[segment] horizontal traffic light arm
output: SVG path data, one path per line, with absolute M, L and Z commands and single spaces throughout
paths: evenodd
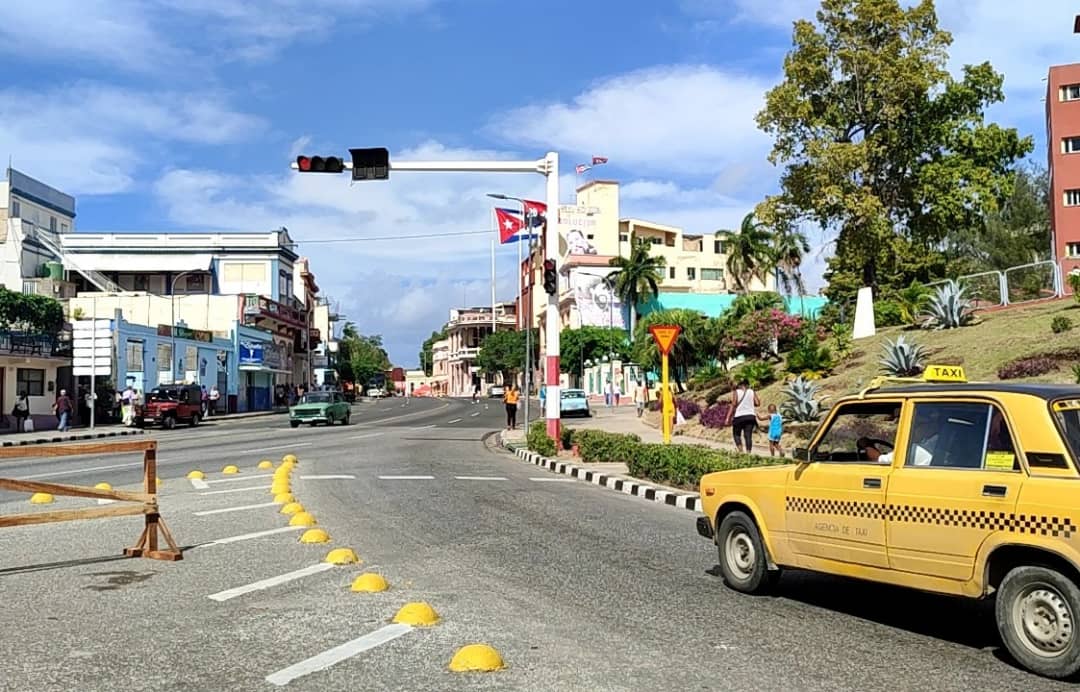
M 390 161 L 389 168 L 393 171 L 465 172 L 510 172 L 547 173 L 547 164 L 545 158 L 535 161 Z M 349 157 L 343 157 L 344 171 L 351 171 L 353 166 Z M 294 161 L 289 166 L 294 170 L 299 170 L 298 164 Z

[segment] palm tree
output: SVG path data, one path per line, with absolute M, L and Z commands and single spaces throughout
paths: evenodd
M 765 284 L 767 274 L 775 266 L 774 255 L 772 247 L 773 235 L 766 227 L 754 221 L 754 214 L 751 212 L 744 216 L 739 231 L 721 230 L 715 233 L 716 238 L 728 243 L 727 268 L 733 279 L 739 292 L 747 293 L 752 280 L 756 278 Z
M 802 299 L 805 294 L 805 285 L 801 272 L 801 265 L 804 255 L 810 251 L 810 246 L 805 234 L 797 230 L 789 228 L 774 234 L 772 247 L 773 255 L 772 260 L 776 270 L 778 282 L 786 295 L 791 295 L 793 287 L 800 298 L 800 312 L 802 312 Z
M 646 238 L 634 238 L 629 257 L 612 257 L 608 264 L 616 269 L 608 274 L 607 279 L 622 302 L 628 306 L 629 320 L 629 333 L 633 339 L 639 303 L 645 302 L 658 295 L 659 288 L 658 284 L 662 281 L 665 258 L 650 255 L 651 245 Z

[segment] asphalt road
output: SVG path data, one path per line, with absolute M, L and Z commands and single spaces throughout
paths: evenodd
M 694 532 L 694 514 L 556 476 L 483 445 L 483 436 L 501 426 L 501 403 L 416 400 L 357 404 L 353 426 L 290 430 L 283 416 L 221 423 L 198 430 L 155 433 L 161 442 L 162 512 L 187 552 L 178 564 L 115 558 L 138 534 L 137 518 L 0 529 L 0 690 L 277 689 L 265 678 L 385 627 L 398 608 L 411 600 L 430 603 L 442 619 L 290 681 L 287 689 L 442 690 L 773 690 L 950 689 L 1036 690 L 1073 689 L 1024 673 L 1001 653 L 989 606 L 814 575 L 786 574 L 775 597 L 750 597 L 730 592 L 714 574 L 716 551 Z M 293 493 L 331 534 L 330 545 L 300 545 L 297 530 L 255 535 L 288 524 L 269 503 L 268 478 L 254 464 L 291 451 L 302 459 L 293 481 Z M 46 475 L 55 482 L 136 484 L 138 467 L 105 468 L 131 457 L 1 462 L 0 477 Z M 458 646 L 486 642 L 499 649 L 509 667 L 496 673 L 450 673 L 446 666 Z M 362 570 L 384 574 L 392 588 L 380 594 L 353 594 L 347 586 Z M 329 548 L 353 547 L 364 563 L 315 572 Z M 307 575 L 218 601 L 209 596 L 310 567 Z M 0 496 L 0 515 L 29 510 L 24 496 Z M 196 488 L 182 476 L 196 466 L 207 472 L 207 487 Z M 48 507 L 88 506 L 95 501 L 66 499 Z M 238 477 L 218 473 L 226 462 L 242 466 Z

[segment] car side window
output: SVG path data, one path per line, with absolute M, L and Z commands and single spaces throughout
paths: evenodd
M 1020 470 L 1019 461 L 1006 418 L 1000 408 L 990 403 L 966 402 L 924 402 L 915 405 L 905 458 L 905 467 L 918 467 L 1009 471 Z
M 811 451 L 813 461 L 891 464 L 902 403 L 898 401 L 875 402 L 855 402 L 842 405 L 830 422 L 828 428 Z

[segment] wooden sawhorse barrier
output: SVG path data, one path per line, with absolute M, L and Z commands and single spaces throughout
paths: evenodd
M 113 500 L 140 503 L 136 505 L 107 506 L 0 516 L 0 528 L 7 527 L 109 517 L 144 515 L 145 523 L 142 533 L 135 545 L 124 550 L 126 556 L 172 561 L 182 560 L 182 554 L 160 514 L 157 501 L 156 440 L 142 440 L 77 444 L 49 444 L 0 448 L 0 460 L 27 457 L 56 457 L 143 452 L 144 489 L 142 493 L 114 490 L 102 490 L 89 487 L 0 478 L 0 490 Z M 159 531 L 169 548 L 159 549 Z

